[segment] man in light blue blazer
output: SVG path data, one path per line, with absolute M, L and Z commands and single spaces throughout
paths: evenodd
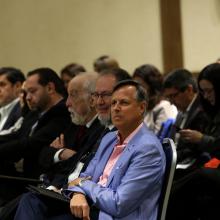
M 160 195 L 165 168 L 165 158 L 162 147 L 159 141 L 155 136 L 143 123 L 143 118 L 146 107 L 146 93 L 138 83 L 129 80 L 120 82 L 113 90 L 111 112 L 113 124 L 117 127 L 118 131 L 107 134 L 103 139 L 95 156 L 84 173 L 82 173 L 80 178 L 76 179 L 65 192 L 65 194 L 72 197 L 70 205 L 72 214 L 78 218 L 89 219 L 95 207 L 99 210 L 99 215 L 98 219 L 103 220 L 113 219 L 134 220 L 156 220 L 158 209 L 158 199 Z M 110 160 L 112 152 L 117 145 L 122 145 L 124 148 L 107 177 L 107 181 L 104 181 L 106 168 Z M 89 208 L 89 203 L 93 204 Z

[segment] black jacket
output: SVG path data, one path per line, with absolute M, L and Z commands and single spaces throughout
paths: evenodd
M 208 124 L 208 120 L 207 116 L 202 107 L 200 103 L 199 97 L 198 96 L 192 105 L 188 113 L 188 116 L 184 126 L 183 129 L 189 129 L 196 130 L 201 132 L 205 132 L 204 131 Z M 197 151 L 199 144 L 194 144 L 187 142 L 180 138 L 178 143 L 177 146 L 177 156 L 178 162 L 180 162 L 189 157 L 197 157 L 201 154 Z M 172 128 L 171 135 L 173 138 L 177 131 L 176 130 L 176 123 L 178 123 L 178 114 L 177 117 L 176 122 Z
M 31 121 L 31 112 L 29 117 L 25 117 L 25 119 L 20 130 L 17 138 L 0 144 L 0 160 L 3 161 L 5 160 L 9 162 L 13 162 L 18 160 L 24 157 L 24 175 L 30 177 L 38 177 L 39 173 L 38 157 L 41 150 L 43 146 L 48 145 L 62 132 L 64 131 L 66 127 L 70 124 L 70 116 L 68 111 L 65 105 L 65 101 L 63 100 L 57 104 L 47 111 L 43 116 L 38 119 L 38 123 L 33 132 L 31 136 L 29 135 L 31 130 L 32 125 L 36 122 L 36 113 L 32 113 L 34 116 L 35 120 Z
M 77 139 L 77 135 L 72 135 L 76 137 L 71 140 L 71 138 L 69 138 L 70 143 L 66 142 L 66 146 L 71 147 L 74 149 L 76 147 L 75 143 L 77 142 L 78 150 L 77 148 L 77 153 L 67 160 L 63 161 L 57 163 L 52 165 L 52 162 L 49 170 L 47 170 L 47 174 L 52 185 L 59 187 L 63 185 L 66 178 L 70 172 L 76 165 L 82 156 L 92 151 L 103 132 L 104 128 L 100 123 L 97 117 L 93 122 L 91 126 L 87 129 L 83 136 L 78 141 Z M 50 162 L 54 161 L 53 160 L 54 153 L 51 154 L 47 152 L 51 151 L 51 149 L 47 147 L 42 150 L 41 154 L 42 156 L 40 157 L 41 161 L 40 160 L 41 165 L 45 164 L 48 157 L 47 155 L 50 155 Z M 67 129 L 66 137 L 70 136 L 70 134 Z M 65 133 L 64 136 L 65 138 Z

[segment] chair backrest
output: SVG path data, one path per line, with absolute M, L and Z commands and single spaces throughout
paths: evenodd
M 159 139 L 161 142 L 162 143 L 164 138 L 170 138 L 171 127 L 172 127 L 175 122 L 175 120 L 176 119 L 170 118 L 168 119 L 162 123 L 161 128 L 158 133 L 157 135 Z
M 161 194 L 159 199 L 159 203 L 158 220 L 165 220 L 167 207 L 169 199 L 171 189 L 174 175 L 176 167 L 177 158 L 176 147 L 172 139 L 168 138 L 165 138 L 163 141 L 162 145 L 165 153 L 166 159 L 166 167 L 165 172 L 162 189 Z

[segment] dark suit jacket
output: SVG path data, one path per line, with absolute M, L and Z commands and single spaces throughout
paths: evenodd
M 82 140 L 78 140 L 78 133 L 82 127 L 83 126 L 76 125 L 72 123 L 70 123 L 70 124 L 65 130 L 63 133 L 64 135 L 64 139 L 65 147 L 73 150 L 78 151 L 80 147 L 79 145 L 82 141 L 84 139 L 85 135 L 88 135 L 88 129 L 86 129 L 84 133 L 80 139 Z M 60 149 L 55 148 L 48 145 L 43 147 L 39 156 L 39 164 L 41 167 L 43 172 L 46 172 L 51 169 L 54 165 L 54 157 L 55 155 Z M 92 125 L 97 125 L 98 121 L 99 120 L 95 120 L 95 123 Z
M 19 101 L 14 107 L 8 117 L 2 129 L 2 130 L 6 130 L 13 126 L 17 120 L 21 117 L 21 107 Z
M 97 117 L 93 122 L 91 126 L 87 129 L 84 135 L 80 139 L 80 141 L 76 139 L 77 135 L 73 135 L 75 136 L 75 140 L 71 138 L 67 139 L 66 146 L 69 147 L 75 148 L 75 143 L 77 142 L 79 147 L 77 153 L 67 160 L 63 161 L 57 163 L 52 165 L 53 158 L 55 153 L 51 148 L 52 147 L 46 147 L 41 151 L 41 155 L 40 160 L 41 165 L 45 164 L 49 154 L 50 160 L 49 159 L 46 164 L 51 163 L 50 169 L 46 172 L 50 182 L 52 183 L 49 183 L 58 187 L 62 186 L 71 170 L 75 167 L 77 163 L 84 154 L 86 154 L 91 151 L 96 144 L 97 141 L 102 134 L 103 129 L 104 131 L 104 126 L 101 125 Z M 67 129 L 67 132 L 66 138 L 67 137 L 71 135 L 69 134 Z M 64 136 L 65 138 L 65 133 Z
M 70 116 L 68 111 L 65 105 L 65 101 L 63 100 L 57 104 L 47 111 L 43 116 L 39 118 L 38 123 L 31 136 L 29 136 L 31 129 L 30 120 L 28 123 L 26 118 L 24 119 L 26 120 L 23 124 L 19 132 L 19 138 L 0 144 L 0 160 L 12 161 L 13 162 L 18 160 L 24 157 L 24 175 L 30 177 L 38 177 L 39 173 L 40 173 L 38 164 L 37 162 L 39 153 L 43 146 L 50 144 L 70 123 Z M 36 120 L 33 120 L 31 123 L 33 125 Z
M 183 128 L 184 129 L 188 129 L 197 130 L 203 132 L 208 124 L 208 121 L 207 116 L 204 111 L 200 103 L 199 98 L 198 96 L 192 105 L 189 111 L 187 119 Z M 184 140 L 180 138 L 178 143 L 177 146 L 177 152 L 178 162 L 180 162 L 186 158 L 189 157 L 198 157 L 197 144 L 188 143 L 184 141 Z M 176 122 L 172 128 L 171 133 L 171 137 L 174 137 L 176 133 L 176 123 L 178 123 L 178 115 L 176 121 Z M 197 146 L 192 146 L 195 145 Z
M 218 157 L 216 158 L 220 159 L 220 111 L 212 118 L 210 118 L 209 124 L 210 125 L 206 127 L 203 137 L 200 143 L 199 144 L 198 150 L 210 153 L 211 157 Z

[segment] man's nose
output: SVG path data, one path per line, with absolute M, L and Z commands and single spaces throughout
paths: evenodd
M 113 110 L 117 110 L 115 111 L 120 110 L 120 104 L 118 102 L 113 105 Z
M 99 103 L 103 104 L 104 102 L 103 98 L 100 96 L 98 96 L 96 101 L 99 105 Z
M 67 107 L 70 107 L 71 105 L 70 99 L 71 98 L 67 97 L 66 104 Z
M 27 93 L 26 98 L 26 100 L 30 100 L 31 96 L 29 93 Z

